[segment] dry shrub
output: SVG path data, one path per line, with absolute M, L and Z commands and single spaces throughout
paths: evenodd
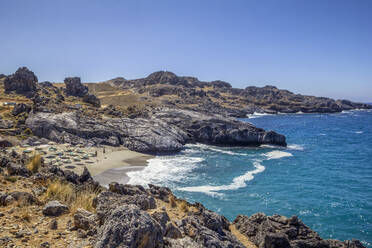
M 178 207 L 177 206 L 177 204 L 174 196 L 172 195 L 170 196 L 169 197 L 169 201 L 172 208 Z
M 188 204 L 185 200 L 181 200 L 180 204 L 180 208 L 182 211 L 186 213 L 189 212 L 189 208 Z
M 99 194 L 101 190 L 92 186 L 86 186 L 78 188 L 70 183 L 57 180 L 58 181 L 51 182 L 48 186 L 47 190 L 43 196 L 44 201 L 53 200 L 58 200 L 69 206 L 71 214 L 74 214 L 78 208 L 81 208 L 91 212 L 95 212 L 95 208 L 93 206 L 93 199 Z
M 33 173 L 39 172 L 38 171 L 42 163 L 42 156 L 39 154 L 35 154 L 30 160 L 28 164 L 27 165 L 27 169 L 31 171 Z
M 80 208 L 81 208 L 91 212 L 95 212 L 95 209 L 93 205 L 93 199 L 102 191 L 98 188 L 96 188 L 92 186 L 87 186 L 89 187 L 84 187 L 84 188 L 75 192 L 75 195 L 73 201 L 70 206 L 71 212 L 73 215 L 79 207 Z
M 72 201 L 74 194 L 74 190 L 71 184 L 66 182 L 62 182 L 61 180 L 56 180 L 56 181 L 49 183 L 49 184 L 46 191 L 42 197 L 44 201 L 55 200 L 62 201 L 60 202 L 68 203 L 72 202 Z
M 21 220 L 26 222 L 30 222 L 31 218 L 31 216 L 27 207 L 22 207 L 20 210 L 19 216 Z

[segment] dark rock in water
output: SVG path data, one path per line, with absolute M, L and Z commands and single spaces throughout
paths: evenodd
M 82 84 L 80 78 L 78 77 L 67 77 L 69 78 L 65 78 L 64 82 L 66 86 L 66 91 L 67 95 L 82 97 L 88 94 L 88 87 Z
M 268 131 L 258 128 L 247 122 L 241 122 L 231 118 L 227 118 L 219 115 L 208 115 L 193 111 L 177 109 L 169 109 L 165 108 L 153 114 L 152 118 L 160 119 L 168 123 L 176 126 L 182 130 L 187 132 L 190 138 L 189 142 L 198 142 L 206 144 L 229 146 L 256 146 L 262 144 L 269 144 L 286 146 L 285 136 L 276 133 L 272 131 Z
M 20 103 L 18 104 L 13 108 L 12 113 L 15 117 L 16 116 L 22 113 L 29 113 L 31 111 L 31 107 L 30 106 L 23 103 Z
M 11 75 L 6 77 L 4 82 L 5 92 L 9 92 L 14 91 L 17 93 L 24 94 L 22 93 L 32 92 L 36 91 L 37 87 L 37 82 L 38 80 L 34 73 L 27 68 L 25 67 L 20 67 L 15 73 Z
M 131 247 L 153 248 L 160 247 L 163 242 L 162 231 L 160 225 L 147 214 L 135 205 L 123 205 L 112 211 L 98 231 L 98 238 L 95 248 L 114 247 Z
M 362 103 L 350 102 L 352 101 L 346 100 L 337 100 L 336 103 L 337 104 L 344 110 L 361 109 L 372 109 L 372 106 L 368 104 Z
M 61 215 L 69 212 L 69 208 L 66 205 L 62 204 L 58 201 L 49 201 L 45 206 L 42 211 L 43 214 L 47 216 L 59 216 Z
M 267 216 L 262 213 L 257 213 L 250 217 L 241 215 L 238 215 L 234 222 L 235 227 L 243 234 L 247 236 L 249 240 L 256 244 L 259 248 L 270 247 L 283 247 L 303 248 L 301 247 L 312 248 L 360 248 L 364 247 L 360 242 L 355 240 L 351 241 L 324 240 L 320 238 L 318 234 L 305 225 L 295 216 L 289 218 L 279 215 Z
M 101 105 L 100 101 L 95 95 L 87 94 L 89 95 L 85 95 L 83 98 L 83 101 L 87 103 L 91 104 L 95 107 L 99 108 Z

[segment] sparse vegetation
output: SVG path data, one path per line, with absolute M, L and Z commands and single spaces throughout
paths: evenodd
M 71 214 L 74 214 L 78 208 L 81 208 L 91 212 L 95 212 L 95 208 L 93 206 L 93 199 L 99 194 L 101 190 L 92 186 L 88 186 L 80 188 L 75 187 L 70 183 L 57 180 L 49 183 L 47 190 L 42 197 L 43 201 L 56 200 L 60 201 L 68 205 L 70 209 Z
M 177 206 L 177 204 L 174 196 L 172 194 L 169 198 L 169 201 L 172 208 L 178 207 Z
M 42 163 L 42 156 L 39 154 L 35 154 L 30 160 L 27 166 L 27 169 L 31 171 L 33 173 L 39 172 L 38 171 Z
M 17 177 L 13 176 L 5 176 L 5 178 L 4 179 L 9 182 L 12 182 L 13 183 L 17 181 Z
M 180 202 L 179 206 L 182 211 L 186 213 L 189 212 L 189 208 L 188 203 L 184 200 L 180 200 Z

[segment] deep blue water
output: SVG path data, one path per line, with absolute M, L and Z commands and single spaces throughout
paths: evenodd
M 202 145 L 189 145 L 180 155 L 160 157 L 150 160 L 148 167 L 143 171 L 130 173 L 131 179 L 130 183 L 138 183 L 142 184 L 153 183 L 170 187 L 177 196 L 193 201 L 197 201 L 232 220 L 239 214 L 250 215 L 257 212 L 263 212 L 269 215 L 278 214 L 289 216 L 298 215 L 306 224 L 319 233 L 321 237 L 344 240 L 354 238 L 362 240 L 367 246 L 372 248 L 372 111 L 352 111 L 336 114 L 302 114 L 261 116 L 242 120 L 248 121 L 259 127 L 274 130 L 287 136 L 288 148 L 269 147 L 249 148 L 225 148 Z

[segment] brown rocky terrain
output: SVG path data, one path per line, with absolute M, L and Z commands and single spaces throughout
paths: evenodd
M 249 86 L 244 89 L 233 88 L 229 83 L 221 81 L 203 82 L 193 77 L 188 77 L 178 76 L 171 72 L 163 71 L 151 73 L 148 77 L 132 80 L 127 80 L 123 78 L 118 78 L 95 84 L 87 84 L 89 90 L 98 96 L 101 100 L 103 104 L 119 105 L 128 104 L 126 100 L 129 94 L 133 101 L 149 104 L 154 104 L 192 110 L 205 113 L 210 113 L 221 114 L 225 116 L 241 117 L 245 118 L 249 114 L 253 114 L 254 112 L 275 114 L 278 113 L 295 113 L 299 112 L 308 113 L 333 113 L 353 109 L 365 109 L 372 108 L 372 106 L 366 104 L 353 102 L 346 100 L 335 100 L 328 98 L 302 95 L 293 93 L 287 90 L 282 90 L 272 86 L 259 87 Z

